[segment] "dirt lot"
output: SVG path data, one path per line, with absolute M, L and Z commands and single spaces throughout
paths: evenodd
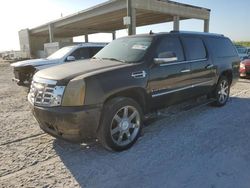
M 169 108 L 161 113 L 166 117 L 156 120 L 145 127 L 144 134 L 130 150 L 119 153 L 108 152 L 95 142 L 88 144 L 76 145 L 57 140 L 42 132 L 30 113 L 26 97 L 27 89 L 15 86 L 11 81 L 12 73 L 11 69 L 7 63 L 0 63 L 0 166 L 0 187 L 158 187 L 179 188 L 183 187 L 200 188 L 234 187 L 250 188 L 250 80 L 240 80 L 231 91 L 231 99 L 224 108 L 212 108 L 203 101 L 188 103 Z

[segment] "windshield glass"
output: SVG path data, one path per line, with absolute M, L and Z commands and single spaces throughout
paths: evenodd
M 74 46 L 70 46 L 68 47 L 64 47 L 55 52 L 46 58 L 51 60 L 54 59 L 59 59 L 63 57 L 68 53 L 74 48 Z
M 121 61 L 127 63 L 137 62 L 141 60 L 144 56 L 146 52 L 146 51 L 151 44 L 152 42 L 152 37 L 126 37 L 128 38 L 124 38 L 118 39 L 113 41 L 105 47 L 94 56 L 94 58 L 107 59 Z

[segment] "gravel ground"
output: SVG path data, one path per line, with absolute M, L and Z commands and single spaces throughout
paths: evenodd
M 78 145 L 57 140 L 41 131 L 30 113 L 26 97 L 27 89 L 17 86 L 11 82 L 12 71 L 8 63 L 0 63 L 0 142 L 0 187 L 130 187 L 175 187 L 206 188 L 229 187 L 250 188 L 250 80 L 241 79 L 232 89 L 230 101 L 224 108 L 215 108 L 205 104 L 208 102 L 203 100 L 191 101 L 161 111 L 161 117 L 148 124 L 144 129 L 144 134 L 130 150 L 119 153 L 108 152 L 96 142 Z

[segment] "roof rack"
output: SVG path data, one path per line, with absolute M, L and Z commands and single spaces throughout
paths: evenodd
M 174 33 L 187 34 L 195 34 L 206 35 L 221 36 L 225 36 L 222 34 L 210 33 L 204 32 L 190 31 L 170 31 L 170 33 Z

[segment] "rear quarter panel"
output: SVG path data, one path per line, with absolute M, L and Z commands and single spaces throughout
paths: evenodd
M 217 72 L 216 77 L 217 75 L 217 82 L 219 78 L 224 71 L 231 71 L 233 76 L 233 83 L 238 80 L 239 76 L 239 71 L 240 59 L 235 48 L 232 43 L 231 40 L 225 37 L 221 36 L 222 37 L 208 37 L 204 39 L 204 40 L 209 51 L 212 55 L 213 64 L 215 65 Z M 224 55 L 226 49 L 225 48 L 224 49 L 222 43 L 224 42 L 221 40 L 226 40 L 226 42 L 228 46 L 227 47 L 231 49 L 231 53 L 230 54 Z M 213 41 L 217 41 L 216 43 Z

